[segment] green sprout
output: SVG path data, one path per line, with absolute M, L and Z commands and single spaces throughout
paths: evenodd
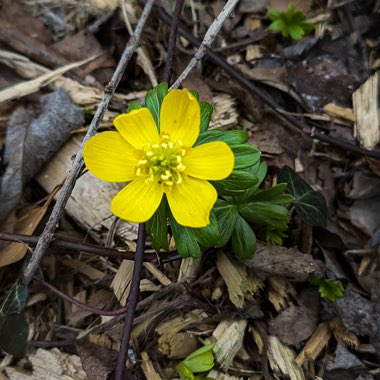
M 203 377 L 194 375 L 194 373 L 204 372 L 212 369 L 214 365 L 214 358 L 212 350 L 215 344 L 209 344 L 198 349 L 186 357 L 176 368 L 177 371 L 180 376 L 181 380 L 214 380 L 208 377 Z
M 314 28 L 313 24 L 309 23 L 305 21 L 306 17 L 302 11 L 298 10 L 292 5 L 288 5 L 288 9 L 287 12 L 282 12 L 278 9 L 274 8 L 269 9 L 269 13 L 268 14 L 269 18 L 272 22 L 269 28 L 270 31 L 276 33 L 281 33 L 285 38 L 289 37 L 296 41 L 301 40 L 305 34 L 309 34 Z
M 342 297 L 344 293 L 344 289 L 343 286 L 340 281 L 328 279 L 322 279 L 314 275 L 313 275 L 308 278 L 310 283 L 319 287 L 319 291 L 320 295 L 324 298 L 326 298 L 330 301 L 334 301 L 337 297 L 338 298 Z

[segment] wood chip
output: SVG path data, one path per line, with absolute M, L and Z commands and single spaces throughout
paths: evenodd
M 245 331 L 247 324 L 247 320 L 237 320 L 233 321 L 229 320 L 223 320 L 217 327 L 214 331 L 212 335 L 216 339 L 216 343 L 213 349 L 214 354 L 216 362 L 220 365 L 220 368 L 227 371 L 232 363 L 235 356 L 241 348 L 243 343 L 243 339 Z
M 274 371 L 287 377 L 291 380 L 306 380 L 303 370 L 296 365 L 295 360 L 295 355 L 294 351 L 287 346 L 281 343 L 277 337 L 273 336 L 268 336 L 268 359 L 271 367 Z
M 357 137 L 362 146 L 368 149 L 372 149 L 380 142 L 380 128 L 379 105 L 379 75 L 377 72 L 372 76 L 361 86 L 353 93 L 353 104 L 356 121 L 354 125 L 354 137 Z
M 317 329 L 308 341 L 305 346 L 299 354 L 295 360 L 296 363 L 299 367 L 303 365 L 305 361 L 314 360 L 317 358 L 321 351 L 325 348 L 329 341 L 332 335 L 331 330 L 329 326 L 329 322 L 324 322 L 319 325 Z
M 199 343 L 197 338 L 193 335 L 188 333 L 164 333 L 158 340 L 158 348 L 161 353 L 169 358 L 174 359 L 183 359 L 193 352 L 199 347 Z
M 162 380 L 162 379 L 159 374 L 155 371 L 154 367 L 147 353 L 142 351 L 141 356 L 142 361 L 141 366 L 143 372 L 144 372 L 146 379 L 153 380 Z
M 172 282 L 164 273 L 157 268 L 157 266 L 151 263 L 144 263 L 143 265 L 162 285 L 167 286 L 173 283 Z
M 166 333 L 175 333 L 183 330 L 192 325 L 200 324 L 203 319 L 207 317 L 207 314 L 203 310 L 199 309 L 195 309 L 188 313 L 183 316 L 179 316 L 161 323 L 155 330 L 159 335 Z
M 121 305 L 126 306 L 126 301 L 128 297 L 130 289 L 130 283 L 132 278 L 132 274 L 134 265 L 134 262 L 128 260 L 123 260 L 111 284 L 111 287 L 114 291 L 116 297 L 119 301 Z
M 328 115 L 346 120 L 350 122 L 354 122 L 355 120 L 355 116 L 351 108 L 344 108 L 331 103 L 324 105 L 323 109 Z

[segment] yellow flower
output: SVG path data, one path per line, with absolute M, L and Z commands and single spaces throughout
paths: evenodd
M 151 218 L 159 206 L 165 193 L 172 213 L 178 224 L 191 227 L 203 227 L 209 224 L 209 214 L 217 199 L 217 192 L 207 180 L 220 180 L 229 176 L 233 170 L 234 158 L 232 151 L 226 143 L 218 141 L 207 143 L 193 147 L 200 133 L 200 106 L 194 96 L 187 90 L 171 90 L 161 104 L 159 132 L 149 108 L 144 107 L 116 117 L 113 123 L 117 131 L 102 132 L 87 141 L 83 151 L 84 161 L 89 171 L 99 179 L 112 182 L 130 182 L 112 200 L 111 209 L 114 214 L 124 220 L 137 223 L 145 222 Z

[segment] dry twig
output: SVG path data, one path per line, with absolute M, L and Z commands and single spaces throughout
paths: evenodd
M 54 237 L 54 234 L 59 222 L 60 217 L 69 198 L 81 169 L 83 164 L 83 159 L 82 150 L 85 142 L 96 133 L 99 124 L 102 119 L 115 90 L 133 53 L 137 47 L 145 24 L 153 6 L 155 0 L 148 0 L 145 6 L 142 14 L 135 31 L 129 40 L 110 82 L 106 87 L 104 98 L 100 104 L 93 118 L 86 135 L 83 140 L 79 151 L 76 156 L 71 169 L 57 199 L 55 206 L 35 248 L 29 263 L 25 270 L 23 277 L 23 283 L 28 286 L 38 268 L 43 255 Z

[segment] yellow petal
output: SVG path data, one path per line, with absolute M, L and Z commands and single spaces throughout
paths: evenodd
M 161 107 L 160 118 L 160 135 L 168 134 L 173 142 L 180 141 L 186 146 L 190 147 L 194 144 L 198 137 L 200 132 L 200 109 L 199 104 L 195 97 L 187 90 L 171 90 L 164 99 Z
M 114 197 L 111 203 L 111 210 L 115 215 L 124 220 L 135 223 L 143 223 L 150 219 L 160 204 L 163 194 L 162 185 L 160 185 L 156 182 L 146 183 L 144 177 L 137 177 Z
M 137 149 L 141 149 L 143 145 L 159 143 L 159 137 L 157 128 L 152 115 L 148 108 L 144 107 L 139 109 L 133 110 L 126 114 L 121 114 L 114 119 L 113 124 L 127 142 Z
M 234 164 L 234 156 L 232 151 L 226 143 L 222 142 L 212 142 L 200 145 L 192 149 L 188 155 L 183 158 L 183 163 L 186 168 L 185 170 L 186 174 L 197 178 L 211 180 L 220 180 L 229 176 L 233 170 Z
M 166 193 L 169 205 L 175 219 L 180 225 L 191 227 L 203 227 L 209 224 L 209 218 L 210 212 L 217 199 L 217 193 L 213 186 L 208 181 L 197 179 L 191 177 L 187 177 L 181 184 L 173 186 L 171 190 Z
M 85 143 L 83 150 L 83 154 L 85 165 L 92 174 L 101 180 L 113 182 L 124 182 L 131 181 L 136 175 L 136 169 L 139 157 L 138 152 L 131 145 L 127 143 L 119 133 L 114 131 L 107 131 L 94 136 Z

